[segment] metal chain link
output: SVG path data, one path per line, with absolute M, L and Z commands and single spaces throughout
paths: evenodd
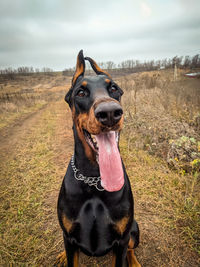
M 104 188 L 99 188 L 98 182 L 99 183 L 101 181 L 101 177 L 100 176 L 98 177 L 89 177 L 85 176 L 78 171 L 80 170 L 76 168 L 74 161 L 74 154 L 71 159 L 71 164 L 74 174 L 75 179 L 81 181 L 85 182 L 84 183 L 89 185 L 90 186 L 95 186 L 98 191 L 104 191 Z

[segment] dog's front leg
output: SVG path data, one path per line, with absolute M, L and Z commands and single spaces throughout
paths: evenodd
M 126 260 L 126 256 L 128 244 L 125 246 L 120 245 L 115 247 L 114 246 L 113 252 L 112 267 L 121 267 L 125 266 Z
M 79 250 L 77 246 L 72 244 L 67 240 L 65 236 L 64 237 L 65 250 L 67 251 L 67 267 L 78 267 L 79 265 Z
M 141 266 L 137 260 L 137 259 L 134 253 L 134 249 L 129 249 L 128 247 L 127 254 L 128 266 L 131 267 L 141 267 Z
M 137 259 L 134 252 L 134 247 L 138 245 L 139 241 L 139 229 L 137 224 L 135 220 L 134 222 L 133 226 L 133 230 L 130 237 L 128 245 L 127 254 L 128 267 L 141 267 L 141 266 L 137 260 Z M 135 229 L 134 227 L 135 225 Z

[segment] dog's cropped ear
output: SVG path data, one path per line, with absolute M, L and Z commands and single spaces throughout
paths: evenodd
M 81 50 L 78 55 L 77 58 L 76 68 L 72 81 L 72 86 L 74 86 L 76 82 L 79 77 L 84 76 L 85 68 L 85 62 L 83 54 L 83 50 Z
M 85 57 L 85 60 L 88 60 L 90 62 L 91 66 L 95 72 L 96 74 L 101 75 L 105 75 L 109 77 L 110 78 L 112 77 L 105 71 L 100 68 L 94 60 L 89 57 Z

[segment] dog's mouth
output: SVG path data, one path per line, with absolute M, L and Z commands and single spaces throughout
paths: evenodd
M 99 149 L 97 139 L 98 135 L 90 134 L 87 130 L 83 129 L 84 135 L 87 142 L 92 149 L 96 152 L 96 157 L 98 163 L 98 161 Z M 119 141 L 119 132 L 115 131 L 115 138 L 117 145 Z M 107 135 L 109 133 L 108 131 Z M 107 134 L 105 133 L 104 133 L 105 135 Z
M 98 143 L 97 143 L 95 135 L 89 133 L 87 130 L 83 129 L 84 135 L 86 140 L 89 145 L 97 154 L 98 157 Z
M 101 133 L 97 135 L 92 135 L 86 130 L 84 130 L 85 139 L 90 147 L 95 151 L 96 155 L 96 159 L 99 166 L 100 173 L 101 179 L 101 184 L 104 189 L 111 192 L 115 191 L 119 191 L 122 187 L 124 183 L 124 175 L 123 170 L 122 163 L 118 147 L 119 136 L 119 132 L 115 131 L 110 131 L 105 133 Z

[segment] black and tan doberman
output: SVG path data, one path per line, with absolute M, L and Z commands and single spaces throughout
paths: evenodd
M 58 216 L 60 225 L 63 231 L 65 250 L 57 259 L 64 263 L 69 267 L 74 267 L 78 266 L 79 250 L 90 256 L 102 256 L 112 250 L 113 254 L 112 267 L 122 267 L 125 262 L 128 262 L 128 266 L 140 266 L 134 254 L 134 249 L 139 245 L 139 229 L 137 223 L 134 219 L 134 209 L 133 198 L 129 180 L 123 163 L 120 156 L 118 144 L 119 140 L 119 134 L 123 124 L 123 110 L 120 102 L 123 92 L 119 87 L 112 79 L 110 75 L 99 67 L 94 60 L 88 57 L 84 58 L 82 49 L 78 54 L 77 61 L 76 70 L 72 80 L 72 85 L 65 98 L 70 107 L 72 112 L 74 140 L 74 154 L 70 162 L 60 190 L 58 202 Z M 92 76 L 84 76 L 85 68 L 85 60 L 89 61 L 94 71 L 98 75 Z

